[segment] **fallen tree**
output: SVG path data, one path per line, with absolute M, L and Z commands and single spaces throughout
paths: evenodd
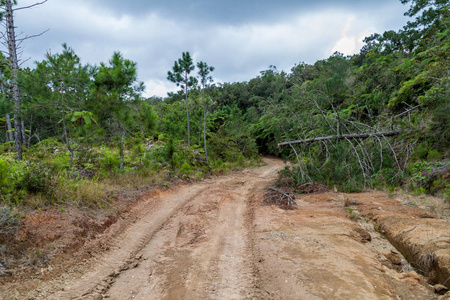
M 392 130 L 394 131 L 375 132 L 371 133 L 349 134 L 335 135 L 331 136 L 319 137 L 307 139 L 291 141 L 279 143 L 278 146 L 283 146 L 295 144 L 308 143 L 319 141 L 327 141 L 337 139 L 341 139 L 343 140 L 360 138 L 365 139 L 363 138 L 380 137 L 385 137 L 398 135 L 403 133 L 405 131 L 399 130 Z

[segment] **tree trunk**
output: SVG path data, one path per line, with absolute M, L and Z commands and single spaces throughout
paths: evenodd
M 7 127 L 6 140 L 7 142 L 11 142 L 14 141 L 13 133 L 10 115 L 9 113 L 6 113 L 5 117 L 6 121 L 6 129 Z M 0 92 L 5 95 L 6 95 L 5 87 L 4 86 L 2 74 L 0 72 Z
M 188 96 L 188 79 L 186 74 L 185 89 L 186 106 L 187 116 L 187 125 L 188 141 L 188 145 L 189 149 L 191 147 L 190 138 L 190 122 L 189 113 Z
M 15 150 L 17 154 L 17 159 L 22 161 L 22 148 L 21 125 L 21 98 L 20 91 L 18 85 L 18 74 L 19 68 L 17 55 L 15 29 L 14 26 L 13 13 L 11 0 L 5 0 L 5 8 L 6 14 L 5 14 L 7 37 L 9 56 L 10 65 L 12 74 L 11 81 L 13 95 L 14 107 L 14 127 L 15 129 L 14 134 Z
M 202 93 L 204 108 L 204 114 L 203 131 L 204 145 L 205 155 L 206 163 L 209 164 L 208 157 L 207 149 L 206 134 L 206 108 L 207 110 L 206 100 L 204 96 L 204 92 L 202 89 Z
M 72 168 L 73 164 L 74 150 L 71 146 L 68 137 L 66 122 L 65 115 L 66 115 L 65 111 L 65 107 L 63 105 L 62 110 L 62 114 L 63 132 L 67 148 L 70 153 L 70 168 Z
M 10 115 L 7 112 L 6 117 L 7 133 L 7 142 L 14 141 L 13 131 L 11 121 Z
M 23 118 L 21 121 L 21 125 L 22 141 L 22 145 L 25 145 L 27 140 L 26 135 L 26 130 Z
M 120 167 L 119 167 L 121 171 L 124 167 L 124 150 L 123 139 L 124 133 L 122 129 L 120 129 Z
M 27 141 L 27 147 L 30 147 L 32 134 L 31 135 L 32 131 L 32 127 L 33 115 L 31 115 L 30 125 L 29 130 L 29 137 Z
M 338 136 L 331 136 L 319 137 L 302 140 L 291 141 L 287 142 L 279 143 L 278 146 L 283 146 L 295 144 L 306 143 L 314 142 L 319 141 L 324 141 L 336 139 L 348 139 L 361 138 L 380 137 L 384 137 L 398 135 L 403 133 L 405 131 L 399 130 L 393 130 L 395 131 L 376 132 L 372 133 L 350 134 L 345 134 Z

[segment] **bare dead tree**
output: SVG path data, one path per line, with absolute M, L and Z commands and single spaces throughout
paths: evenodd
M 25 131 L 21 115 L 21 95 L 18 83 L 19 64 L 17 38 L 15 31 L 14 18 L 14 11 L 33 7 L 45 3 L 47 0 L 25 7 L 13 9 L 13 5 L 17 1 L 6 0 L 1 1 L 4 11 L 4 18 L 6 29 L 6 38 L 9 57 L 9 61 L 12 75 L 11 79 L 12 95 L 14 106 L 14 139 L 15 151 L 17 154 L 16 158 L 22 161 L 22 146 L 24 140 L 23 135 Z M 20 42 L 31 37 L 27 37 L 18 41 Z
M 10 115 L 11 114 L 7 113 L 5 115 L 6 126 L 7 130 L 6 135 L 6 140 L 7 142 L 11 142 L 14 141 L 12 126 Z M 6 90 L 4 84 L 3 80 L 4 81 L 2 72 L 0 70 L 0 93 L 4 95 L 6 95 Z
M 7 39 L 9 58 L 10 65 L 12 74 L 11 81 L 14 106 L 14 137 L 15 151 L 17 154 L 17 159 L 22 161 L 22 147 L 21 124 L 21 97 L 19 88 L 18 83 L 18 76 L 19 68 L 16 44 L 16 39 L 14 23 L 12 4 L 12 0 L 5 0 L 4 4 L 6 13 L 5 16 Z

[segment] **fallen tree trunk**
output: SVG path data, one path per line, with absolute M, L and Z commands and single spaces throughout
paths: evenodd
M 343 134 L 339 136 L 338 135 L 321 137 L 312 138 L 308 139 L 291 141 L 279 143 L 278 146 L 283 146 L 295 144 L 305 143 L 309 143 L 319 141 L 326 141 L 336 139 L 350 139 L 361 138 L 380 137 L 384 137 L 398 135 L 404 132 L 405 131 L 399 130 L 392 130 L 394 131 L 376 132 L 371 133 L 351 134 Z
M 424 182 L 422 184 L 422 186 L 427 188 L 429 189 L 431 185 L 437 178 L 442 176 L 447 177 L 448 177 L 449 170 L 448 169 L 449 164 L 448 163 L 441 167 L 434 167 L 429 174 L 427 170 L 425 171 L 423 171 L 421 175 L 426 178 L 429 178 Z M 448 174 L 445 176 L 443 175 Z

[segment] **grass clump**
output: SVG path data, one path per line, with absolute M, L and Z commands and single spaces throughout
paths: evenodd
M 4 205 L 0 207 L 0 235 L 7 235 L 15 233 L 18 229 L 20 225 L 21 221 L 20 220 L 20 215 L 15 212 L 10 206 Z

